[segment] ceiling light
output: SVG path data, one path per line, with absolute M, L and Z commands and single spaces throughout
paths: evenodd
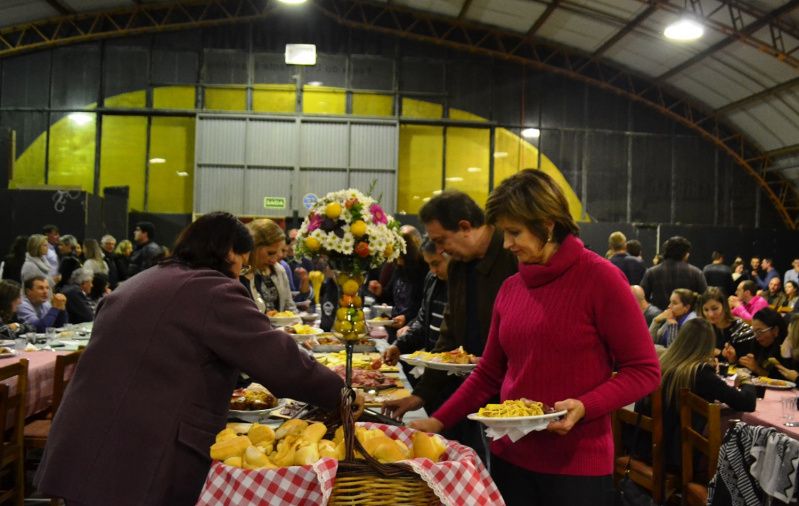
M 302 4 L 306 2 L 306 0 L 277 0 L 281 3 L 289 5 L 297 5 Z
M 311 81 L 306 84 L 309 86 L 321 86 L 324 84 L 320 81 Z
M 316 48 L 314 44 L 286 44 L 285 49 L 285 64 L 304 65 L 316 65 Z
M 177 176 L 182 177 L 188 177 L 189 175 L 189 173 L 185 171 L 176 171 Z
M 540 130 L 536 128 L 526 128 L 522 130 L 521 129 L 521 133 L 522 137 L 530 139 L 540 137 Z
M 704 30 L 702 25 L 691 19 L 683 18 L 667 26 L 663 32 L 665 37 L 672 40 L 681 41 L 691 41 L 702 37 Z
M 465 180 L 463 178 L 458 176 L 453 176 L 455 177 L 449 177 L 445 178 L 446 181 L 451 182 L 461 182 Z
M 77 112 L 79 113 L 72 113 L 68 115 L 69 119 L 76 124 L 82 126 L 89 124 L 93 121 L 93 115 L 91 114 Z
M 503 151 L 499 151 L 494 153 L 494 158 L 506 158 L 508 157 L 508 153 Z
M 467 168 L 467 170 L 468 173 L 476 173 L 481 172 L 481 168 L 479 167 L 471 167 Z
M 152 158 L 149 160 L 150 164 L 161 164 L 166 163 L 166 159 L 162 158 Z

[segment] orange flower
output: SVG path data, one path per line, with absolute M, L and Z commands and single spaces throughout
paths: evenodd
M 362 241 L 357 244 L 354 249 L 355 254 L 363 258 L 367 257 L 370 253 L 368 244 L 367 243 Z

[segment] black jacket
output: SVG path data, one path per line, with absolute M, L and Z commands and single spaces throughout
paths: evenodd
M 90 303 L 88 296 L 81 290 L 80 286 L 74 284 L 70 284 L 63 289 L 62 294 L 67 298 L 66 309 L 70 323 L 80 323 L 93 321 L 94 317 L 94 312 Z
M 674 289 L 685 288 L 701 294 L 706 290 L 707 286 L 703 273 L 696 267 L 686 262 L 672 259 L 666 259 L 661 263 L 646 270 L 641 285 L 645 292 L 648 301 L 656 306 L 662 308 L 668 307 L 671 293 Z
M 128 272 L 128 277 L 132 277 L 140 272 L 149 268 L 156 264 L 162 255 L 163 253 L 162 248 L 156 243 L 152 241 L 144 245 L 138 246 L 134 249 L 129 261 Z
M 408 330 L 403 336 L 398 338 L 396 344 L 402 354 L 406 354 L 423 349 L 428 351 L 432 350 L 438 339 L 445 309 L 447 304 L 447 282 L 439 279 L 431 272 L 425 277 L 421 306 L 417 315 L 408 326 Z

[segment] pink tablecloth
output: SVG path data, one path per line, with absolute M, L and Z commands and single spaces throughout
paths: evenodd
M 796 390 L 780 390 L 768 389 L 763 399 L 758 399 L 757 404 L 756 411 L 752 413 L 746 413 L 742 415 L 741 420 L 749 424 L 754 425 L 770 426 L 794 438 L 799 439 L 799 427 L 787 427 L 783 424 L 788 420 L 782 417 L 782 412 L 781 399 L 788 397 L 792 397 L 796 398 L 799 394 Z M 799 411 L 795 411 L 793 421 L 799 421 Z
M 37 351 L 39 352 L 18 352 L 16 356 L 11 358 L 0 359 L 0 367 L 15 363 L 24 358 L 28 360 L 28 388 L 26 402 L 26 418 L 45 411 L 50 407 L 53 389 L 56 355 L 63 355 L 70 352 Z M 2 382 L 9 386 L 11 395 L 15 394 L 17 381 L 13 378 Z

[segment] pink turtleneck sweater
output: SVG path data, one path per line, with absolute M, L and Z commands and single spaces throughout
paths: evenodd
M 478 366 L 456 392 L 433 416 L 449 427 L 480 408 L 494 395 L 499 394 L 501 400 L 527 398 L 552 406 L 555 402 L 571 398 L 582 400 L 586 411 L 583 417 L 565 437 L 547 431 L 533 432 L 513 444 L 507 437 L 491 443 L 492 453 L 517 466 L 536 472 L 567 475 L 591 476 L 610 475 L 613 470 L 613 444 L 609 413 L 649 394 L 660 382 L 659 363 L 643 316 L 621 271 L 604 259 L 587 249 L 578 238 L 569 235 L 547 264 L 519 264 L 519 272 L 506 280 L 496 297 L 488 341 Z M 618 374 L 611 378 L 615 363 Z

